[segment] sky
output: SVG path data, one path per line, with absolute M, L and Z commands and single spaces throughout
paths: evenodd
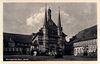
M 3 31 L 9 33 L 24 34 L 28 34 L 26 35 L 38 32 L 39 29 L 43 26 L 44 18 L 44 14 L 45 4 L 47 4 L 47 8 L 51 8 L 51 13 L 52 17 L 51 15 L 53 21 L 57 24 L 58 20 L 58 9 L 60 6 L 61 22 L 63 28 L 63 32 L 68 35 L 67 38 L 69 38 L 73 36 L 79 32 L 80 31 L 87 28 L 91 27 L 95 25 L 97 25 L 97 16 L 96 3 L 4 3 L 3 6 Z

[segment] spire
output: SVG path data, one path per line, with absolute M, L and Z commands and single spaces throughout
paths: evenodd
M 47 22 L 47 5 L 45 5 L 45 15 L 44 22 L 44 26 L 46 26 Z
M 61 22 L 60 13 L 60 9 L 59 7 L 58 16 L 58 26 L 60 29 L 61 26 Z
M 58 43 L 58 48 L 61 48 L 62 50 L 62 55 L 63 53 L 63 46 L 62 35 L 62 31 L 61 22 L 60 13 L 60 9 L 59 7 L 58 16 L 58 41 L 57 45 Z M 57 53 L 59 53 L 58 51 Z
M 62 32 L 61 21 L 60 14 L 60 10 L 59 8 L 58 15 L 58 35 L 61 39 Z
M 48 13 L 48 20 L 51 19 L 51 10 L 49 6 Z
M 45 7 L 45 16 L 43 29 L 43 43 L 44 49 L 43 47 L 44 53 L 46 51 L 47 41 L 48 43 L 47 39 L 48 41 L 48 37 L 47 33 L 48 35 L 47 23 L 47 4 Z

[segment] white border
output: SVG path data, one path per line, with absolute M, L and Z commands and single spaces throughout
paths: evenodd
M 99 57 L 100 59 L 100 54 L 99 56 L 100 52 L 99 54 L 100 50 L 99 52 L 100 47 L 99 49 L 100 42 L 99 44 L 100 36 L 99 37 L 100 33 L 99 31 L 100 31 L 99 21 L 100 15 L 99 16 L 100 12 L 99 13 L 100 9 L 100 4 L 99 0 L 3 0 L 1 1 L 0 2 L 0 64 L 2 63 L 3 64 L 90 64 L 88 63 L 93 64 L 98 64 L 100 61 Z M 32 3 L 39 2 L 47 2 L 45 3 L 54 2 L 52 3 L 57 2 L 55 3 L 60 2 L 67 2 L 65 3 L 72 2 L 96 2 L 97 4 L 97 9 L 98 13 L 97 11 L 97 16 L 98 20 L 97 18 L 98 23 L 97 21 L 98 26 L 97 24 L 98 28 L 98 61 L 3 61 L 3 3 L 6 2 L 6 3 L 9 2 L 7 3 L 12 2 L 16 3 L 17 2 L 18 3 L 19 2 L 23 3 L 28 2 L 34 2 Z

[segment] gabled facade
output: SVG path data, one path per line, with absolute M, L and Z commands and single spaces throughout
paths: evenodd
M 60 10 L 59 9 L 58 16 L 58 25 L 56 25 L 53 21 L 51 17 L 51 9 L 49 8 L 47 12 L 47 8 L 45 8 L 45 14 L 44 23 L 43 27 L 39 30 L 35 36 L 33 37 L 32 42 L 31 50 L 34 51 L 40 52 L 38 53 L 40 54 L 45 53 L 43 54 L 53 55 L 57 54 L 57 48 L 61 48 L 63 51 L 65 46 L 64 44 L 66 43 L 65 36 L 66 38 L 66 34 L 63 33 L 63 30 L 61 24 L 60 14 Z

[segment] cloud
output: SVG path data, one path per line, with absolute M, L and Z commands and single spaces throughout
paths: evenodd
M 70 15 L 64 11 L 59 12 L 61 13 L 61 15 L 65 16 L 63 17 L 68 17 Z
M 39 11 L 35 13 L 30 15 L 31 16 L 27 18 L 26 21 L 27 26 L 33 27 L 35 29 L 33 30 L 37 32 L 41 27 L 42 27 L 44 19 L 44 7 L 42 7 L 42 9 L 41 7 Z
M 72 15 L 64 11 L 62 11 L 60 12 L 62 21 L 64 21 L 64 25 L 65 24 L 68 25 L 66 24 L 71 24 L 75 19 Z
M 45 7 L 41 7 L 39 10 L 38 12 L 37 10 L 37 12 L 33 14 L 33 12 L 26 20 L 26 25 L 31 27 L 35 30 L 32 31 L 36 32 L 43 26 L 44 18 L 44 13 Z M 60 11 L 61 17 L 63 22 L 63 19 L 65 21 L 66 19 L 66 23 L 70 23 L 71 21 L 70 17 L 69 19 L 70 15 L 64 11 Z M 54 13 L 56 13 L 58 16 L 58 14 L 55 10 Z M 54 16 L 54 18 L 55 18 L 55 17 Z M 57 18 L 56 19 L 57 21 Z
M 83 14 L 91 14 L 92 7 L 91 4 L 87 4 L 83 7 L 85 7 L 83 10 Z

